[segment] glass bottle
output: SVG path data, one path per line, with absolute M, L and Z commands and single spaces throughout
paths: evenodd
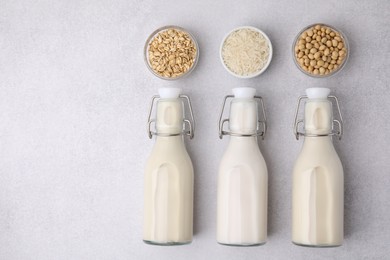
M 219 126 L 219 134 L 221 139 L 225 135 L 230 135 L 230 141 L 219 165 L 218 186 L 217 221 L 217 242 L 224 245 L 239 246 L 252 246 L 265 244 L 267 236 L 267 198 L 268 178 L 267 167 L 258 145 L 257 137 L 261 135 L 263 139 L 266 132 L 266 120 L 263 100 L 260 96 L 255 96 L 256 89 L 252 88 L 233 88 L 233 95 L 226 96 L 223 105 L 220 117 Z M 232 98 L 230 105 L 230 118 L 222 120 L 225 105 L 228 98 Z M 261 104 L 264 119 L 261 122 L 258 118 L 258 100 Z M 230 131 L 224 131 L 223 126 L 227 121 Z
M 159 88 L 159 96 L 153 97 L 148 120 L 148 132 L 150 139 L 154 134 L 156 137 L 156 141 L 146 165 L 144 187 L 144 218 L 143 241 L 149 244 L 166 245 L 177 245 L 191 243 L 193 234 L 193 168 L 191 160 L 185 146 L 183 135 L 188 135 L 192 139 L 194 132 L 194 122 L 190 99 L 186 96 L 180 94 L 182 89 L 176 88 Z M 183 100 L 187 101 L 189 110 L 191 116 L 191 120 L 185 119 L 184 105 Z M 151 119 L 153 108 L 156 100 L 156 119 Z M 154 122 L 156 131 L 152 132 L 151 127 Z M 186 130 L 186 125 L 188 125 L 189 130 Z
M 337 98 L 334 96 L 329 96 L 330 90 L 326 88 L 310 88 L 306 90 L 306 96 L 300 96 L 295 117 L 294 132 L 298 140 L 300 135 L 305 137 L 303 147 L 295 163 L 293 173 L 292 196 L 292 240 L 294 244 L 305 246 L 320 247 L 329 247 L 340 246 L 343 241 L 343 227 L 344 185 L 343 168 L 341 162 L 332 142 L 332 136 L 337 135 L 341 140 L 342 132 L 342 119 Z M 304 99 L 306 100 L 304 112 L 304 120 L 297 120 L 300 103 Z M 340 120 L 333 119 L 332 100 L 336 103 Z M 298 130 L 300 123 L 304 123 L 304 133 Z M 337 124 L 338 131 L 335 130 Z

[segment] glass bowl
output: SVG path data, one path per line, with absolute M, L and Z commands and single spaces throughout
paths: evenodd
M 153 32 L 147 39 L 145 43 L 144 50 L 144 60 L 148 69 L 157 77 L 161 79 L 168 80 L 176 80 L 184 77 L 188 75 L 193 71 L 197 64 L 199 57 L 199 47 L 195 37 L 187 30 L 179 26 L 169 25 L 170 26 L 165 26 L 158 29 Z M 185 71 L 181 74 L 176 76 L 166 76 L 162 73 L 160 73 L 154 69 L 150 57 L 149 51 L 151 47 L 151 44 L 155 38 L 161 34 L 167 31 L 172 30 L 182 32 L 187 35 L 189 39 L 193 42 L 193 46 L 195 47 L 195 53 L 193 59 L 192 65 Z M 170 46 L 176 50 L 176 48 L 182 46 L 177 42 L 173 42 Z M 167 52 L 173 54 L 172 50 L 166 50 Z M 162 63 L 167 65 L 170 63 Z
M 294 62 L 300 71 L 309 76 L 317 78 L 323 78 L 335 75 L 342 70 L 347 62 L 349 55 L 349 44 L 347 38 L 343 32 L 336 28 L 332 26 L 326 24 L 320 23 L 316 23 L 308 26 L 304 28 L 298 33 L 293 42 L 292 49 L 292 53 Z M 305 65 L 308 70 L 305 70 L 303 66 L 306 64 L 300 64 L 300 60 L 302 57 L 298 57 L 300 51 L 299 47 L 300 43 L 299 42 L 303 33 L 313 30 L 316 26 L 320 26 L 322 28 L 328 29 L 336 34 L 336 36 L 340 37 L 341 41 L 343 44 L 342 50 L 344 50 L 344 58 L 340 62 L 340 64 L 337 64 L 337 68 L 332 70 L 325 74 L 314 74 L 315 67 L 311 72 L 308 67 L 312 65 Z M 325 51 L 318 50 L 321 56 L 321 58 Z M 324 63 L 328 63 L 328 67 L 330 62 L 324 61 Z M 309 61 L 317 59 L 311 59 L 308 57 Z M 324 48 L 330 48 L 328 45 Z M 308 55 L 304 53 L 303 57 Z M 312 36 L 307 35 L 308 38 Z M 324 37 L 319 35 L 322 39 Z M 328 36 L 332 39 L 332 36 Z M 306 44 L 308 43 L 305 39 Z M 335 48 L 333 45 L 331 47 Z M 331 67 L 333 68 L 335 64 Z M 340 49 L 339 52 L 340 54 Z
M 223 66 L 226 70 L 227 71 L 232 75 L 239 78 L 252 78 L 258 76 L 264 72 L 268 67 L 272 59 L 273 51 L 272 44 L 268 36 L 261 30 L 255 27 L 249 26 L 242 26 L 234 29 L 227 33 L 223 39 L 220 46 L 220 59 Z M 251 74 L 247 75 L 241 75 L 234 72 L 230 69 L 229 69 L 224 60 L 223 53 L 223 49 L 225 42 L 230 35 L 234 32 L 238 31 L 244 29 L 248 29 L 257 32 L 264 37 L 266 41 L 269 48 L 269 53 L 268 58 L 264 66 L 259 70 Z

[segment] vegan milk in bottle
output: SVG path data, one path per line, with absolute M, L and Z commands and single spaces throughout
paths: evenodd
M 299 245 L 318 247 L 325 247 L 340 246 L 343 241 L 343 212 L 344 202 L 343 198 L 344 190 L 344 185 L 343 168 L 339 157 L 334 148 L 332 140 L 332 135 L 338 135 L 341 139 L 342 129 L 342 119 L 336 96 L 329 96 L 330 90 L 325 88 L 310 88 L 306 90 L 307 96 L 300 97 L 295 118 L 295 133 L 298 140 L 300 134 L 304 136 L 304 144 L 293 169 L 292 206 L 292 242 Z M 306 98 L 304 120 L 297 121 L 297 116 L 300 102 Z M 333 119 L 331 99 L 334 99 L 337 105 L 341 122 L 337 120 Z M 299 122 L 304 122 L 304 134 L 298 131 Z M 336 123 L 340 130 L 337 132 L 333 129 Z
M 156 141 L 150 156 L 146 164 L 144 184 L 144 218 L 143 239 L 146 243 L 153 244 L 167 245 L 186 244 L 192 242 L 193 230 L 193 168 L 191 160 L 185 146 L 182 134 L 186 134 L 193 138 L 194 124 L 191 106 L 188 96 L 180 95 L 181 90 L 177 88 L 163 88 L 159 90 L 159 96 L 155 96 L 152 101 L 151 109 L 149 114 L 148 127 L 149 136 L 156 135 Z M 184 105 L 183 100 L 187 101 L 190 109 L 191 117 L 192 121 L 185 119 Z M 156 111 L 156 119 L 150 119 L 153 108 L 154 100 L 157 100 Z M 154 133 L 149 129 L 154 122 L 156 130 Z M 185 130 L 187 124 L 190 129 L 189 132 Z
M 255 89 L 251 88 L 235 88 L 233 91 L 234 96 L 226 96 L 223 105 L 219 123 L 220 131 L 220 139 L 224 135 L 230 135 L 230 141 L 220 163 L 218 178 L 217 221 L 217 242 L 225 245 L 246 246 L 265 244 L 267 236 L 267 196 L 268 178 L 267 167 L 258 145 L 257 136 L 264 136 L 266 129 L 266 124 L 264 106 L 262 98 L 255 95 Z M 229 119 L 222 120 L 223 112 L 227 98 L 232 98 L 230 105 L 230 115 Z M 264 121 L 259 121 L 258 115 L 258 100 L 262 105 Z M 223 124 L 228 121 L 229 131 L 223 131 Z

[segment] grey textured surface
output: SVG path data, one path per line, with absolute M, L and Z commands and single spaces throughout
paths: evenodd
M 390 1 L 257 1 L 120 1 L 10 1 L 0 0 L 0 259 L 314 259 L 389 259 L 390 224 L 389 117 Z M 329 87 L 339 97 L 345 120 L 345 135 L 343 140 L 334 142 L 345 167 L 345 242 L 342 247 L 330 249 L 314 249 L 295 246 L 290 243 L 291 173 L 294 161 L 302 145 L 293 138 L 291 126 L 297 98 L 306 87 Z M 218 245 L 215 240 L 216 190 L 217 167 L 228 140 L 219 141 L 217 134 L 217 122 L 221 100 L 236 86 L 254 86 L 265 99 L 269 122 L 269 135 L 260 145 L 269 167 L 269 239 L 266 245 L 253 248 L 237 248 Z M 176 247 L 159 247 L 146 245 L 141 242 L 144 163 L 153 145 L 144 131 L 150 97 L 162 86 L 179 86 L 192 98 L 197 124 L 196 139 L 187 143 L 195 168 L 195 236 L 192 245 Z M 330 79 L 313 79 L 302 74 L 294 65 L 291 55 L 291 45 L 295 34 L 305 26 L 317 22 L 325 22 L 340 28 L 349 38 L 351 53 L 349 62 L 342 72 Z M 202 50 L 198 66 L 190 77 L 174 82 L 165 82 L 154 77 L 143 64 L 143 45 L 148 35 L 157 28 L 168 24 L 174 24 L 187 28 L 196 35 Z M 274 58 L 268 70 L 261 76 L 250 80 L 235 79 L 223 69 L 218 56 L 220 41 L 226 32 L 239 25 L 254 25 L 265 31 L 273 42 Z

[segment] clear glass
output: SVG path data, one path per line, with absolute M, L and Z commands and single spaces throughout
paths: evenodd
M 309 76 L 317 78 L 323 78 L 332 76 L 336 74 L 343 69 L 349 57 L 349 54 L 350 50 L 348 40 L 344 33 L 338 29 L 334 27 L 327 24 L 320 23 L 316 23 L 308 26 L 304 28 L 298 33 L 293 42 L 292 49 L 292 53 L 294 62 L 300 71 Z M 330 28 L 334 31 L 339 33 L 344 43 L 344 45 L 346 49 L 346 55 L 343 61 L 336 70 L 335 70 L 330 73 L 325 75 L 315 74 L 305 71 L 300 65 L 295 55 L 295 47 L 302 33 L 317 25 L 318 25 Z
M 264 72 L 265 72 L 271 62 L 273 54 L 273 49 L 271 41 L 267 35 L 261 30 L 255 27 L 251 26 L 242 26 L 235 28 L 227 33 L 224 37 L 221 43 L 219 53 L 220 59 L 223 66 L 230 74 L 238 78 L 248 79 L 249 78 L 253 78 L 260 75 Z M 255 31 L 259 33 L 265 38 L 267 43 L 269 47 L 269 54 L 268 59 L 264 67 L 258 71 L 250 75 L 246 75 L 246 76 L 239 75 L 230 70 L 226 65 L 223 58 L 222 51 L 226 40 L 232 33 L 242 29 L 247 29 Z
M 182 78 L 188 75 L 193 71 L 197 64 L 199 57 L 199 47 L 195 37 L 187 30 L 181 27 L 172 25 L 168 25 L 160 28 L 154 31 L 147 39 L 145 43 L 144 50 L 144 60 L 147 66 L 147 67 L 150 71 L 152 73 L 157 77 L 161 79 L 168 80 L 176 80 L 180 78 Z M 174 29 L 185 32 L 189 35 L 191 39 L 194 43 L 196 48 L 196 54 L 194 62 L 190 69 L 186 72 L 176 77 L 165 77 L 157 73 L 153 70 L 149 61 L 149 45 L 152 40 L 160 33 L 170 29 Z
M 191 244 L 192 241 L 191 240 L 187 242 L 171 242 L 163 243 L 159 243 L 152 241 L 147 240 L 143 240 L 144 242 L 145 243 L 150 245 L 165 246 L 177 246 Z

